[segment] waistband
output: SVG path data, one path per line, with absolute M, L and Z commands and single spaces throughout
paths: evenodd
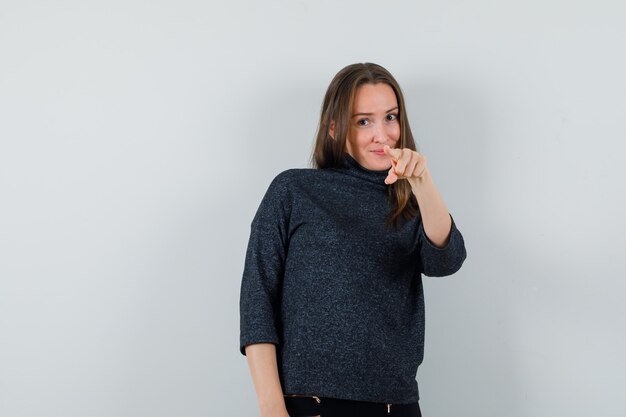
M 383 403 L 342 399 L 309 395 L 302 395 L 284 394 L 284 397 L 287 410 L 291 417 L 306 416 L 337 417 L 346 417 L 350 416 L 361 417 L 422 417 L 418 402 L 407 404 Z

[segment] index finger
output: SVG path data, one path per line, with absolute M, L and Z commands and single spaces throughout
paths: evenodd
M 384 145 L 384 149 L 383 147 L 384 152 L 394 160 L 396 160 L 401 157 L 402 152 L 400 149 L 396 148 L 392 148 L 387 145 Z

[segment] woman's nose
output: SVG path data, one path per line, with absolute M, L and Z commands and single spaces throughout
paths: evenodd
M 380 127 L 376 127 L 373 133 L 374 133 L 374 137 L 373 138 L 374 142 L 379 143 L 386 143 L 387 141 L 384 131 Z

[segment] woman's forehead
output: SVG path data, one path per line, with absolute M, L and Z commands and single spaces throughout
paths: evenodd
M 358 87 L 355 93 L 353 105 L 353 113 L 363 113 L 386 112 L 396 107 L 397 107 L 397 100 L 392 87 L 385 83 L 378 83 L 376 84 L 364 84 Z

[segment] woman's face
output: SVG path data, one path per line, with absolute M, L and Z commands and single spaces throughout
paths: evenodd
M 386 143 L 393 149 L 400 137 L 400 130 L 398 106 L 394 91 L 388 84 L 382 83 L 364 84 L 358 87 L 355 93 L 352 116 L 350 120 L 350 125 L 346 142 L 346 151 L 363 167 L 370 170 L 385 170 L 391 168 L 391 159 L 384 153 L 383 148 Z

